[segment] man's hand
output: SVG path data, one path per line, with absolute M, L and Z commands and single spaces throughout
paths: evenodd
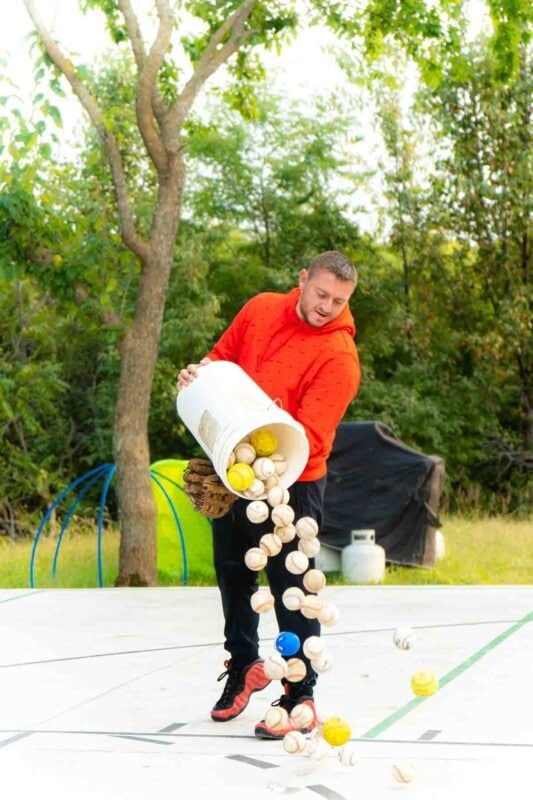
M 190 364 L 186 367 L 180 370 L 176 387 L 178 391 L 190 385 L 192 381 L 196 378 L 200 367 L 208 364 L 212 361 L 206 357 L 201 360 L 198 364 Z

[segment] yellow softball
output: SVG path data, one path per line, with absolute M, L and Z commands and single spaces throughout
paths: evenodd
M 227 470 L 227 480 L 230 486 L 237 492 L 243 492 L 251 486 L 255 479 L 254 471 L 250 465 L 240 462 L 236 462 Z
M 323 724 L 321 732 L 324 739 L 332 746 L 341 746 L 348 742 L 351 736 L 351 728 L 347 721 L 339 717 L 329 717 Z
M 424 670 L 425 671 L 420 671 L 413 674 L 411 680 L 411 688 L 415 695 L 425 697 L 433 695 L 437 690 L 439 686 L 438 680 L 434 674 L 430 671 Z
M 265 428 L 254 431 L 250 435 L 250 442 L 254 448 L 258 456 L 262 457 L 271 455 L 276 451 L 277 445 L 277 439 L 271 431 Z

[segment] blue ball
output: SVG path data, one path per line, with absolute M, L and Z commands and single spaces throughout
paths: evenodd
M 275 647 L 280 654 L 284 656 L 291 656 L 298 652 L 300 648 L 300 638 L 295 634 L 288 631 L 281 631 L 277 637 L 275 643 Z

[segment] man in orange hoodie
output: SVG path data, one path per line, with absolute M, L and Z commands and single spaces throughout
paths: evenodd
M 199 368 L 213 360 L 226 360 L 236 363 L 273 399 L 277 400 L 304 427 L 310 446 L 309 460 L 299 478 L 290 488 L 290 504 L 297 518 L 310 515 L 321 526 L 328 460 L 337 427 L 350 403 L 356 396 L 360 381 L 359 360 L 354 340 L 355 326 L 348 304 L 357 284 L 357 271 L 348 258 L 338 251 L 327 251 L 316 256 L 307 269 L 301 269 L 298 287 L 285 294 L 264 292 L 249 300 L 204 359 L 181 370 L 178 377 L 178 390 L 187 386 L 195 377 Z M 224 722 L 234 718 L 245 709 L 252 693 L 264 689 L 270 682 L 263 669 L 263 661 L 259 656 L 258 615 L 250 606 L 250 597 L 257 589 L 257 573 L 248 569 L 244 561 L 246 551 L 271 529 L 271 523 L 251 523 L 246 516 L 247 501 L 239 498 L 225 517 L 213 520 L 214 565 L 221 596 L 224 619 L 225 650 L 231 655 L 219 680 L 226 678 L 225 688 L 210 714 L 214 721 Z M 320 622 L 286 608 L 282 601 L 283 592 L 291 586 L 303 587 L 303 576 L 290 574 L 285 567 L 286 554 L 298 546 L 295 540 L 284 545 L 281 555 L 269 558 L 265 571 L 275 602 L 275 612 L 280 631 L 291 631 L 297 635 L 301 644 L 310 636 L 320 636 Z M 290 712 L 295 705 L 305 703 L 315 712 L 313 698 L 317 675 L 301 650 L 295 654 L 305 662 L 308 674 L 299 683 L 283 681 L 284 693 L 275 703 Z M 274 730 L 263 720 L 256 725 L 255 734 L 261 738 L 281 739 L 293 726 Z M 305 732 L 316 726 L 316 716 Z

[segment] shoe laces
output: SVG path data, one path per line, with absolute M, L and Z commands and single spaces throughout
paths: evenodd
M 222 702 L 232 694 L 239 681 L 241 671 L 235 668 L 231 660 L 231 659 L 224 662 L 225 670 L 218 676 L 217 681 L 220 681 L 227 677 L 227 681 L 219 702 Z

